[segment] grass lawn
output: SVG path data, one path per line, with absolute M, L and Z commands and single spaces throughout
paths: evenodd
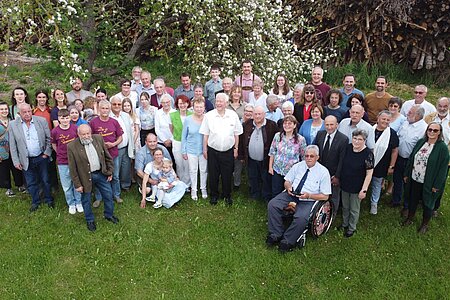
M 415 232 L 422 216 L 419 210 L 414 226 L 401 228 L 399 212 L 386 206 L 388 199 L 382 198 L 377 217 L 369 215 L 369 200 L 364 200 L 357 233 L 347 240 L 334 227 L 342 222 L 340 216 L 326 235 L 316 240 L 309 238 L 305 248 L 281 256 L 276 249 L 267 249 L 264 242 L 267 230 L 266 204 L 248 200 L 244 186 L 239 193 L 234 194 L 235 204 L 230 208 L 221 203 L 213 208 L 205 199 L 194 202 L 187 196 L 175 208 L 154 210 L 151 206 L 144 210 L 139 208 L 139 196 L 136 189 L 123 194 L 124 203 L 116 206 L 116 214 L 120 220 L 119 226 L 102 219 L 102 208 L 96 209 L 97 230 L 94 234 L 88 231 L 82 214 L 69 215 L 62 192 L 56 195 L 56 208 L 52 210 L 44 206 L 31 215 L 28 211 L 31 204 L 29 195 L 19 195 L 7 199 L 0 190 L 0 299 L 250 299 L 350 299 L 450 299 L 450 262 L 448 258 L 450 218 L 449 193 L 445 194 L 440 216 L 432 220 L 428 234 L 421 236 Z M 10 68 L 8 82 L 0 85 L 1 98 L 8 100 L 13 86 L 24 85 L 33 95 L 35 89 L 44 86 L 58 86 L 57 76 L 49 76 L 53 69 L 45 65 L 36 68 L 15 66 Z M 392 83 L 389 93 L 411 100 L 414 86 L 420 82 Z M 431 86 L 428 99 L 434 103 L 440 95 L 449 95 L 450 87 L 439 88 Z M 375 89 L 368 78 L 364 92 Z M 339 82 L 340 74 L 335 74 L 335 82 Z M 177 83 L 173 78 L 170 83 L 174 87 Z
M 449 245 L 449 201 L 444 201 L 440 217 L 432 220 L 429 233 L 423 236 L 416 233 L 420 216 L 414 226 L 402 229 L 398 211 L 385 206 L 387 200 L 383 199 L 377 216 L 368 215 L 368 200 L 364 203 L 357 233 L 350 239 L 343 238 L 342 233 L 333 227 L 326 235 L 316 240 L 309 238 L 305 248 L 283 255 L 275 249 L 267 249 L 264 242 L 267 228 L 265 204 L 248 200 L 246 192 L 234 193 L 235 205 L 227 207 L 222 203 L 213 208 L 205 199 L 195 203 L 187 196 L 175 208 L 154 210 L 151 206 L 144 210 L 138 207 L 138 192 L 134 189 L 124 195 L 124 205 L 116 205 L 116 214 L 120 220 L 119 226 L 103 220 L 101 208 L 95 210 L 98 230 L 94 233 L 87 231 L 82 213 L 69 216 L 61 192 L 57 196 L 57 208 L 52 210 L 42 205 L 36 213 L 29 214 L 30 199 L 28 195 L 19 195 L 13 198 L 1 197 L 0 204 L 0 254 L 0 298 L 38 299 L 164 299 L 274 299 L 323 298 L 418 299 L 443 299 L 449 297 L 450 262 L 447 256 Z M 341 222 L 340 215 L 334 225 Z

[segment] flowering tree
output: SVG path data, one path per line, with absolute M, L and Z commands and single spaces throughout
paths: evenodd
M 298 50 L 292 41 L 292 36 L 303 25 L 304 19 L 293 17 L 292 7 L 281 0 L 194 0 L 190 1 L 180 0 L 117 1 L 99 0 L 15 0 L 3 0 L 0 5 L 1 25 L 9 31 L 2 42 L 4 48 L 21 47 L 29 43 L 41 45 L 52 49 L 69 77 L 88 77 L 88 83 L 92 83 L 104 75 L 113 75 L 144 52 L 154 56 L 178 56 L 182 52 L 185 64 L 198 79 L 205 78 L 212 63 L 220 64 L 227 75 L 237 74 L 242 59 L 249 59 L 253 61 L 255 71 L 265 80 L 272 81 L 277 73 L 285 73 L 291 80 L 301 80 L 311 69 L 313 65 L 323 63 L 333 56 L 334 52 L 327 49 L 316 49 Z

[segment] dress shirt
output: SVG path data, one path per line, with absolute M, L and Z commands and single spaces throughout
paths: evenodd
M 93 172 L 101 170 L 101 166 L 98 154 L 92 142 L 84 146 L 89 163 L 89 167 L 91 172 Z
M 21 119 L 22 125 L 22 127 L 26 141 L 27 147 L 28 157 L 34 157 L 39 156 L 42 152 L 41 148 L 39 144 L 39 140 L 36 128 L 32 119 L 30 122 L 30 126 L 28 127 L 25 122 Z
M 425 112 L 424 116 L 425 116 L 431 113 L 436 112 L 436 107 L 427 101 L 425 100 L 420 104 L 419 104 L 423 109 L 424 107 Z M 411 108 L 412 107 L 416 104 L 414 99 L 410 100 L 409 100 L 403 103 L 402 106 L 400 113 L 406 116 Z
M 202 124 L 199 131 L 200 134 L 208 135 L 208 146 L 218 151 L 225 151 L 229 150 L 234 147 L 235 143 L 235 137 L 243 133 L 243 128 L 238 116 L 233 110 L 225 109 L 224 115 L 222 117 L 217 111 L 217 109 L 215 109 L 205 114 Z
M 215 94 L 222 89 L 222 79 L 218 78 L 218 79 L 219 80 L 215 81 L 212 79 L 211 79 L 205 84 L 204 93 L 206 99 L 210 101 L 214 106 L 215 102 Z
M 342 133 L 346 135 L 348 138 L 350 144 L 352 141 L 352 133 L 357 129 L 363 130 L 367 132 L 368 136 L 366 140 L 366 145 L 368 148 L 373 150 L 375 146 L 374 128 L 370 124 L 365 121 L 361 119 L 359 123 L 354 126 L 352 126 L 351 122 L 351 118 L 344 118 L 339 124 L 338 130 Z
M 154 87 L 152 83 L 149 87 L 145 87 L 141 84 L 136 87 L 136 92 L 138 96 L 138 99 L 140 99 L 140 96 L 142 92 L 146 92 L 148 93 L 150 97 L 157 92 L 154 89 Z
M 436 116 L 434 120 L 432 121 L 442 125 L 444 142 L 448 145 L 450 141 L 450 117 L 448 112 L 444 119 L 441 119 L 436 113 Z
M 302 189 L 302 193 L 331 195 L 332 194 L 330 174 L 326 168 L 317 161 L 314 166 L 309 169 L 310 171 L 304 184 Z M 308 167 L 305 160 L 295 164 L 289 171 L 284 178 L 287 181 L 291 182 L 294 189 L 297 187 L 306 171 Z
M 158 140 L 159 143 L 163 143 L 167 140 L 171 140 L 173 136 L 170 127 L 171 122 L 170 117 L 170 113 L 174 112 L 177 110 L 171 108 L 169 112 L 167 113 L 166 114 L 162 108 L 156 112 L 155 119 L 155 130 Z
M 124 112 L 120 112 L 119 116 L 117 116 L 113 113 L 111 111 L 110 116 L 110 117 L 118 121 L 118 122 L 121 127 L 123 132 L 122 137 L 122 142 L 118 145 L 118 149 L 120 149 L 128 145 L 129 141 L 129 133 L 131 130 L 131 126 L 133 126 L 133 122 L 128 114 Z
M 408 159 L 412 151 L 418 140 L 424 136 L 427 126 L 426 122 L 423 119 L 411 124 L 407 121 L 404 122 L 398 133 L 399 141 L 399 155 L 403 158 Z

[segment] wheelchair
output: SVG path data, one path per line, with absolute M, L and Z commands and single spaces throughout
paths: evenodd
M 308 224 L 300 236 L 297 240 L 297 246 L 301 248 L 305 246 L 306 242 L 306 238 L 308 233 L 315 239 L 327 233 L 332 223 L 333 219 L 333 204 L 331 200 L 325 201 L 313 201 L 315 202 L 310 211 Z M 283 217 L 283 222 L 286 229 L 290 224 L 293 218 L 293 214 L 288 214 Z

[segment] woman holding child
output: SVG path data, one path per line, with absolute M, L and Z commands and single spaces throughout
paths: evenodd
M 182 181 L 176 180 L 176 184 L 172 183 L 172 186 L 168 189 L 162 191 L 162 193 L 158 193 L 157 189 L 160 182 L 161 174 L 163 170 L 164 160 L 163 152 L 160 148 L 156 148 L 153 152 L 152 155 L 154 159 L 153 161 L 147 164 L 144 170 L 144 175 L 142 185 L 143 187 L 147 186 L 148 182 L 151 188 L 142 189 L 142 198 L 140 204 L 141 208 L 145 208 L 147 201 L 151 202 L 155 202 L 155 199 L 151 196 L 147 198 L 146 195 L 152 191 L 152 195 L 158 197 L 157 202 L 153 205 L 155 209 L 163 206 L 167 208 L 171 207 L 176 203 L 181 200 L 185 193 L 186 185 Z

